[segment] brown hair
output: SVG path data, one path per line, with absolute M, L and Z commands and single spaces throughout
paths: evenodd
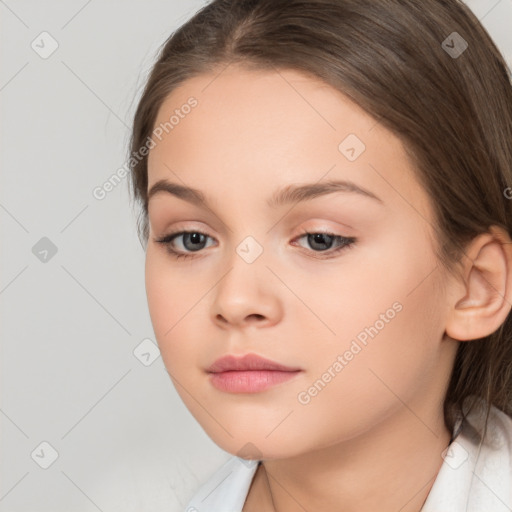
M 317 77 L 346 95 L 402 140 L 420 182 L 429 194 L 434 207 L 439 261 L 447 269 L 453 271 L 461 261 L 466 243 L 493 225 L 501 226 L 510 234 L 512 227 L 512 202 L 503 196 L 508 184 L 512 185 L 512 87 L 509 68 L 488 33 L 465 4 L 457 0 L 213 0 L 171 35 L 164 44 L 147 82 L 134 117 L 130 151 L 135 155 L 152 133 L 159 108 L 168 95 L 186 80 L 203 73 L 218 71 L 232 62 L 263 70 L 290 68 Z M 458 413 L 465 414 L 461 404 L 468 396 L 480 397 L 512 416 L 512 314 L 499 329 L 486 338 L 460 343 L 444 403 L 445 422 L 451 433 Z M 148 240 L 147 184 L 147 156 L 130 159 L 132 194 L 142 207 L 138 221 L 139 237 L 145 246 Z

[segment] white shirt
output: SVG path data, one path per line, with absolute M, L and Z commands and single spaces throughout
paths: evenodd
M 489 414 L 486 441 L 480 445 L 484 416 L 482 399 L 463 422 L 459 417 L 454 427 L 453 440 L 443 455 L 443 462 L 421 512 L 512 512 L 512 419 L 493 405 Z M 249 461 L 233 456 L 216 471 L 199 489 L 187 505 L 185 512 L 241 512 L 260 461 Z

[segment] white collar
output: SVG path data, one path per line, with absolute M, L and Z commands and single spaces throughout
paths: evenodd
M 493 405 L 490 410 L 485 440 L 482 436 L 485 417 L 485 402 L 480 398 L 464 421 L 459 417 L 455 426 L 455 438 L 443 454 L 443 463 L 421 512 L 512 512 L 512 419 Z

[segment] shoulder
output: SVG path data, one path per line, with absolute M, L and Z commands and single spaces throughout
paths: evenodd
M 496 512 L 510 512 L 512 508 L 512 419 L 496 407 L 491 406 L 487 423 L 487 431 L 483 437 L 485 421 L 485 402 L 480 399 L 464 420 L 460 419 L 455 428 L 455 438 L 442 455 L 443 462 L 430 493 L 421 512 L 437 512 L 441 510 L 463 510 L 469 512 L 491 511 Z
M 184 510 L 184 512 L 241 512 L 249 491 L 250 486 L 260 461 L 246 460 L 236 456 L 232 456 L 208 478 L 195 493 Z

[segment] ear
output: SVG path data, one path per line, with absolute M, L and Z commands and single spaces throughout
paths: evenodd
M 499 226 L 491 226 L 488 232 L 477 236 L 470 242 L 465 253 L 461 275 L 463 279 L 458 281 L 453 281 L 451 292 L 453 298 L 446 325 L 446 334 L 456 340 L 463 341 L 481 338 L 489 335 L 496 331 L 506 319 L 512 307 L 512 242 L 507 232 Z

